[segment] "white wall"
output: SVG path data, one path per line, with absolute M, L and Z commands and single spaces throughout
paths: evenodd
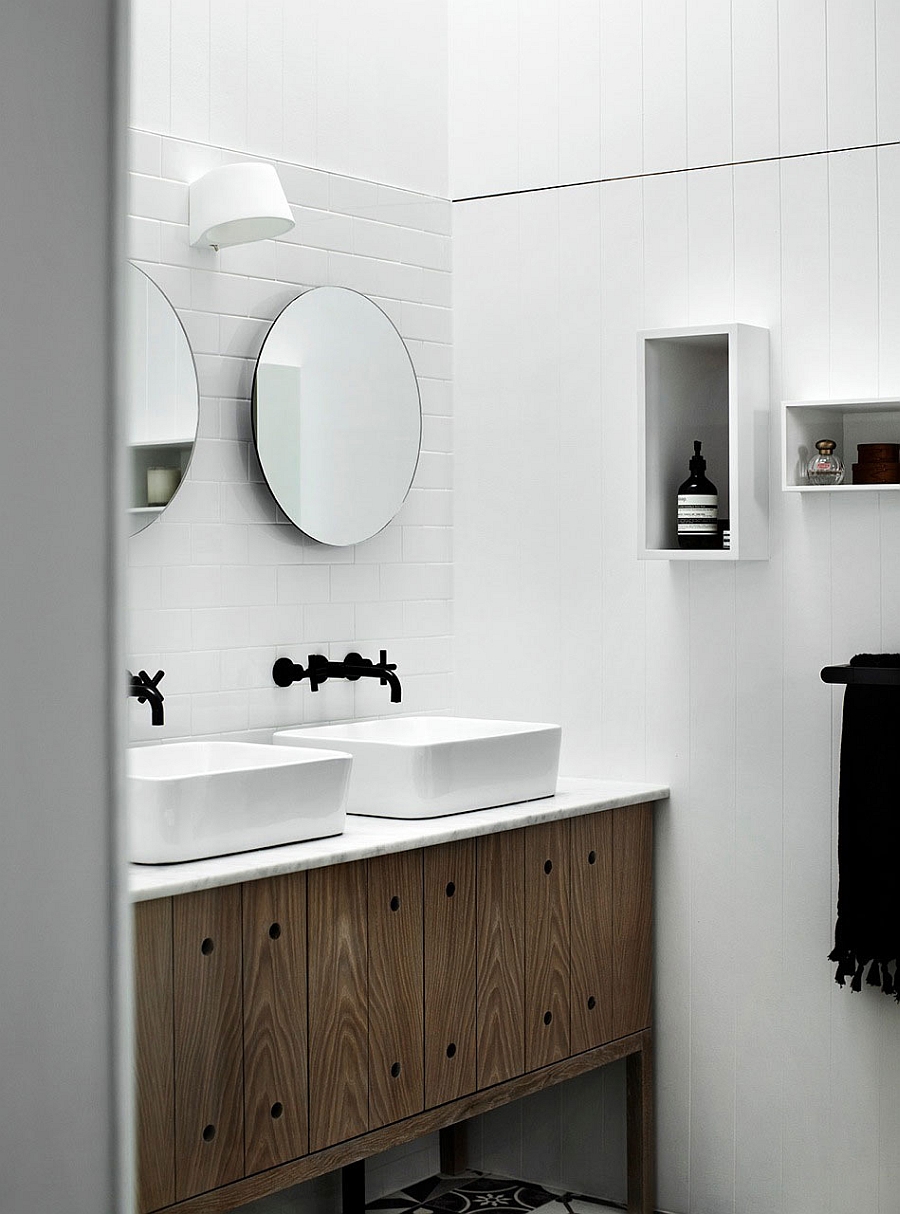
M 840 695 L 818 681 L 819 668 L 858 651 L 900 647 L 900 502 L 894 493 L 812 501 L 780 493 L 776 420 L 780 399 L 900 394 L 897 322 L 900 299 L 900 148 L 885 148 L 665 174 L 454 205 L 455 539 L 455 675 L 458 712 L 562 721 L 564 772 L 667 780 L 674 795 L 657 813 L 656 994 L 660 1208 L 682 1214 L 842 1214 L 854 1208 L 895 1214 L 900 1176 L 900 1024 L 895 1003 L 870 989 L 857 996 L 836 987 L 828 961 L 835 903 L 836 773 Z M 766 326 L 772 335 L 771 559 L 738 565 L 640 562 L 635 558 L 636 330 L 732 320 Z M 609 1099 L 616 1076 L 587 1078 L 480 1123 L 486 1164 L 622 1198 L 621 1100 Z M 829 109 L 788 111 L 782 87 L 781 121 L 826 116 L 810 146 L 839 128 L 841 142 L 874 138 L 855 100 L 879 96 L 878 113 L 890 115 L 900 93 L 873 71 L 833 76 Z M 851 5 L 827 4 L 832 73 L 868 28 L 888 29 L 887 5 L 852 5 L 860 29 L 847 28 Z M 819 6 L 783 3 L 777 20 L 809 43 L 807 99 L 812 95 Z M 684 42 L 684 24 L 668 25 L 674 7 L 644 0 L 643 46 Z M 672 82 L 659 61 L 644 90 L 644 115 L 663 114 Z M 677 166 L 647 155 L 647 118 L 631 171 Z M 711 47 L 706 80 L 726 77 L 728 42 L 720 57 Z M 634 6 L 601 5 L 602 21 L 626 21 Z M 488 169 L 465 188 L 481 194 L 500 184 Z M 560 29 L 572 40 L 575 6 L 560 6 Z M 578 148 L 585 164 L 594 147 L 587 135 Z M 726 139 L 709 155 L 735 155 Z M 702 113 L 717 120 L 713 96 Z
M 185 3 L 181 0 L 132 0 L 133 34 L 131 125 L 149 131 L 439 195 L 447 195 L 447 0 L 216 0 L 212 3 Z
M 138 740 L 255 731 L 298 722 L 446 709 L 451 699 L 451 583 L 450 204 L 444 200 L 278 161 L 278 170 L 298 224 L 286 237 L 216 252 L 188 245 L 188 182 L 208 168 L 236 157 L 219 148 L 135 130 L 131 133 L 130 256 L 164 290 L 186 326 L 197 363 L 201 397 L 199 437 L 186 481 L 161 517 L 129 540 L 129 658 L 134 668 L 165 669 L 166 723 L 153 729 L 146 705 L 129 704 L 131 738 Z M 264 482 L 252 441 L 249 399 L 256 356 L 273 319 L 303 288 L 326 284 L 362 290 L 389 314 L 405 340 L 418 374 L 423 410 L 423 449 L 412 490 L 394 521 L 380 535 L 350 548 L 331 548 L 308 540 L 283 517 Z M 287 654 L 305 663 L 307 653 L 324 652 L 341 659 L 352 648 L 375 658 L 383 645 L 398 665 L 404 700 L 394 707 L 378 684 L 331 681 L 314 695 L 304 683 L 287 690 L 274 687 L 270 673 L 276 656 Z
M 894 0 L 646 0 L 578 0 L 537 4 L 530 0 L 453 0 L 451 7 L 451 194 L 452 198 L 871 144 L 900 138 L 900 108 L 895 69 L 900 47 L 900 15 Z
M 119 185 L 114 153 L 113 52 L 118 6 L 108 0 L 76 0 L 63 6 L 42 1 L 5 6 L 0 44 L 0 190 L 3 293 L 0 354 L 3 370 L 3 441 L 0 447 L 3 505 L 0 550 L 3 586 L 0 637 L 0 840 L 0 1206 L 5 1214 L 65 1211 L 75 1214 L 121 1214 L 129 1208 L 130 1185 L 119 1160 L 128 1154 L 130 1122 L 123 1090 L 131 1080 L 120 1051 L 123 948 L 118 943 L 120 884 L 114 809 L 115 778 L 119 765 L 113 723 L 124 707 L 123 669 L 116 645 L 113 497 L 115 449 L 112 379 L 112 268 L 119 255 Z

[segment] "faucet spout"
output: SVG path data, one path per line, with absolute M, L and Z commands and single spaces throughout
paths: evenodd
M 344 678 L 355 680 L 361 677 L 377 677 L 382 686 L 389 685 L 391 689 L 391 703 L 401 703 L 402 693 L 400 681 L 396 674 L 396 663 L 388 663 L 386 650 L 381 650 L 378 664 L 355 653 L 348 653 L 343 662 L 334 664 L 340 668 Z
M 140 704 L 150 701 L 151 721 L 152 726 L 162 726 L 164 722 L 163 695 L 158 686 L 159 682 L 165 675 L 160 669 L 152 679 L 146 671 L 142 670 L 136 675 L 128 672 L 128 685 L 127 692 L 128 696 L 136 698 Z

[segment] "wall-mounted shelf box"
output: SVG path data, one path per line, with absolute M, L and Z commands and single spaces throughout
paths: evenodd
M 639 456 L 638 485 L 639 559 L 719 561 L 768 559 L 768 479 L 769 331 L 760 327 L 733 323 L 720 325 L 643 331 L 638 334 Z M 701 440 L 709 477 L 718 489 L 720 518 L 730 521 L 730 549 L 679 549 L 676 529 L 677 487 L 686 479 L 694 440 Z
M 816 494 L 829 493 L 845 494 L 900 490 L 900 484 L 852 485 L 852 464 L 857 461 L 857 443 L 889 442 L 900 443 L 900 398 L 862 398 L 852 399 L 782 402 L 782 487 L 784 491 Z M 840 485 L 819 486 L 808 484 L 806 473 L 807 462 L 815 452 L 815 442 L 825 438 L 835 440 L 838 454 L 845 464 L 845 482 Z

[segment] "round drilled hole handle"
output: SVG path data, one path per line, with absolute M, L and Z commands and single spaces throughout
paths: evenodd
M 589 864 L 591 865 L 595 864 L 596 860 L 596 853 L 593 849 L 589 851 L 587 859 Z
M 596 998 L 592 995 L 587 998 L 587 1006 L 589 1010 L 593 1010 L 596 1006 Z
M 548 1027 L 552 1021 L 553 1017 L 552 1012 L 546 1011 L 543 1017 L 543 1023 Z
M 206 937 L 201 943 L 200 950 L 203 955 L 208 956 L 214 951 L 215 944 L 212 938 Z
M 454 1042 L 450 1042 L 447 1046 L 446 1051 L 446 1055 L 450 1060 L 454 1057 L 457 1051 L 457 1047 Z
M 282 931 L 280 923 L 274 921 L 269 928 L 268 933 L 271 939 L 275 940 L 279 938 Z
M 271 1106 L 270 1113 L 272 1119 L 278 1119 L 283 1115 L 284 1109 L 281 1102 L 276 1102 Z
M 402 1070 L 400 1062 L 394 1062 L 391 1066 L 390 1070 L 390 1074 L 392 1078 L 398 1078 Z
M 216 1127 L 212 1124 L 207 1124 L 202 1131 L 202 1137 L 205 1142 L 211 1142 L 215 1136 L 216 1132 Z
M 399 897 L 395 895 L 391 898 L 390 903 L 390 910 L 395 913 L 400 907 L 401 902 Z
M 549 874 L 552 870 L 553 866 L 552 860 L 548 859 L 544 861 L 543 869 L 545 874 Z
M 456 891 L 456 887 L 455 882 L 451 881 L 446 884 L 446 896 L 449 898 L 453 897 Z

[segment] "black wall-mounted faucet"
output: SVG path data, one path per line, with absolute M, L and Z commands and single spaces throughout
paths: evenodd
M 280 658 L 274 663 L 272 673 L 275 684 L 281 687 L 287 687 L 306 678 L 310 683 L 310 688 L 314 692 L 329 678 L 343 678 L 353 682 L 363 677 L 378 677 L 382 686 L 391 685 L 391 703 L 401 702 L 401 684 L 395 673 L 396 663 L 388 663 L 386 650 L 381 650 L 379 663 L 375 663 L 357 653 L 348 653 L 343 661 L 332 662 L 322 654 L 309 654 L 306 668 L 286 657 Z
M 158 686 L 159 682 L 164 676 L 164 671 L 159 670 L 152 679 L 145 670 L 141 670 L 136 676 L 128 670 L 128 696 L 137 698 L 139 704 L 149 701 L 151 708 L 151 725 L 161 727 L 164 723 L 163 695 Z

